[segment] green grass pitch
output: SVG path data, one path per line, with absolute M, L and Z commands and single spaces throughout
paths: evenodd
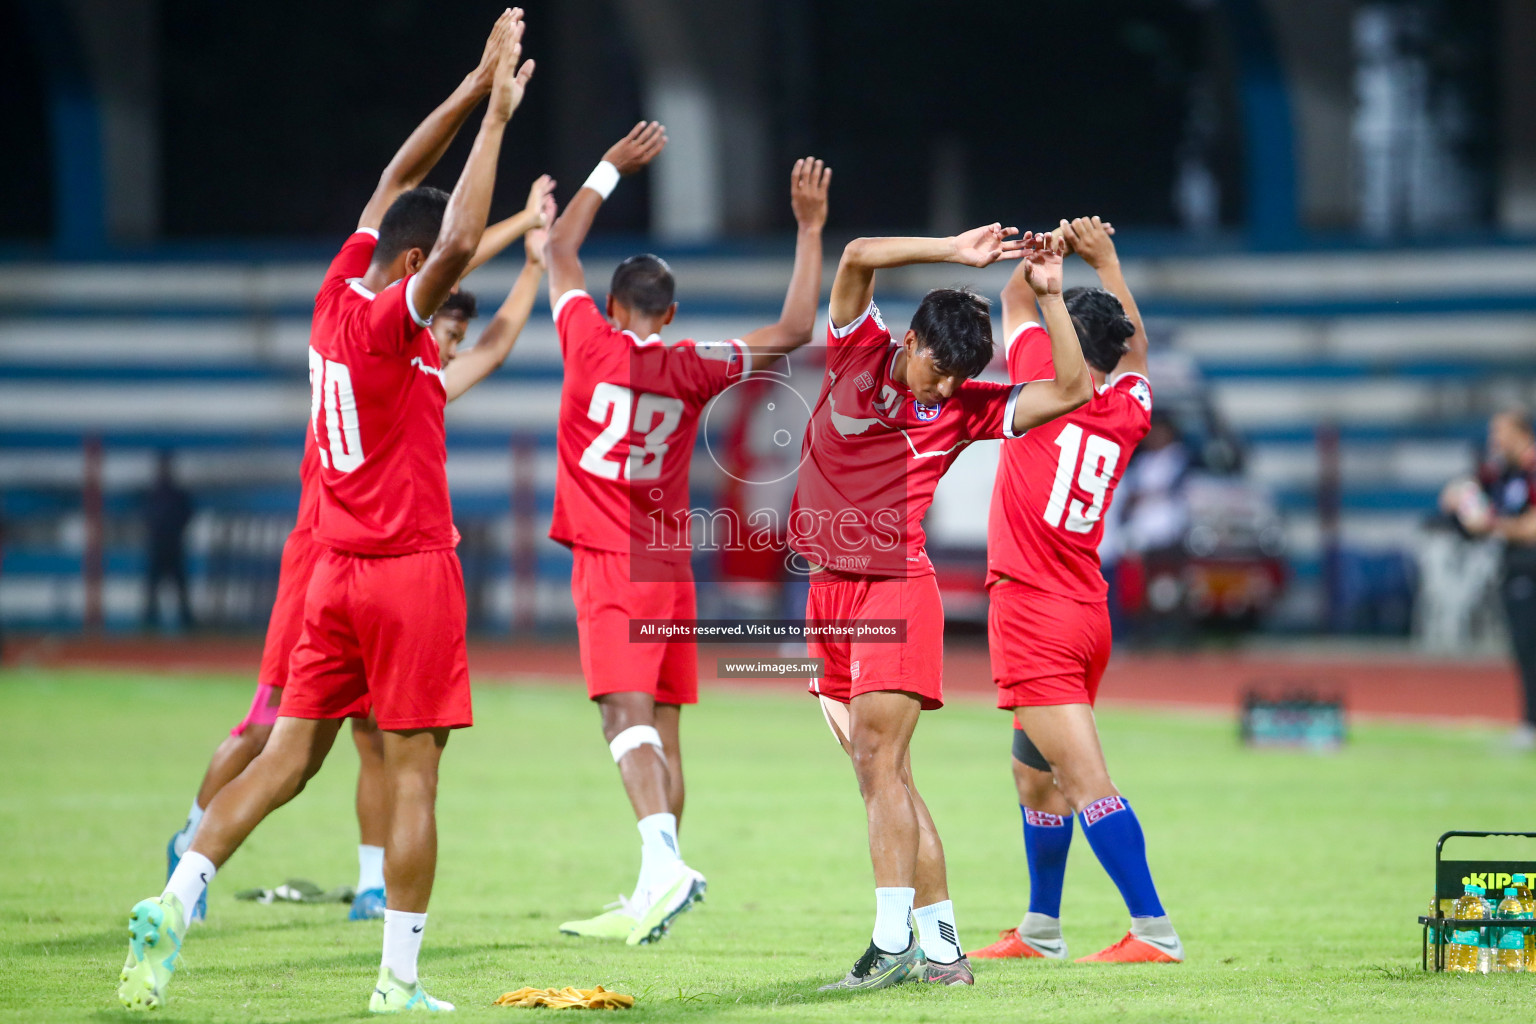
M 476 727 L 453 737 L 445 758 L 439 809 L 440 865 L 421 970 L 433 993 L 458 1003 L 463 1021 L 514 1021 L 536 1012 L 491 1006 L 498 993 L 523 986 L 601 985 L 638 996 L 623 1021 L 1362 1021 L 1529 1020 L 1536 976 L 1439 977 L 1420 974 L 1417 917 L 1429 897 L 1433 839 L 1445 828 L 1530 828 L 1531 761 L 1495 753 L 1497 733 L 1478 729 L 1364 724 L 1338 756 L 1245 752 L 1229 716 L 1105 710 L 1100 721 L 1112 772 L 1143 818 L 1157 884 L 1190 953 L 1185 965 L 1103 966 L 1031 962 L 978 963 L 972 989 L 905 986 L 879 993 L 820 995 L 815 987 L 842 974 L 866 945 L 874 909 L 861 808 L 850 771 L 810 699 L 783 692 L 714 691 L 684 717 L 689 796 L 682 836 L 686 858 L 710 877 L 710 896 L 653 948 L 589 944 L 556 934 L 558 921 L 595 912 L 633 882 L 638 836 L 590 707 L 577 685 L 479 688 Z M 249 700 L 250 680 L 16 671 L 0 674 L 0 851 L 0 1020 L 124 1020 L 114 996 L 130 905 L 163 885 L 163 845 L 180 820 L 213 745 Z M 304 876 L 330 887 L 355 880 L 354 756 L 344 740 L 308 791 L 261 826 L 215 881 L 208 925 L 193 928 L 164 1021 L 360 1020 L 377 967 L 380 924 L 347 924 L 342 907 L 237 904 L 233 891 Z M 981 704 L 959 703 L 923 717 L 914 746 L 915 772 L 944 835 L 962 938 L 975 948 L 1018 920 L 1028 897 L 1018 814 L 1008 772 L 1008 719 Z M 1127 925 L 1120 899 L 1078 834 L 1069 868 L 1062 920 L 1074 956 L 1117 940 Z

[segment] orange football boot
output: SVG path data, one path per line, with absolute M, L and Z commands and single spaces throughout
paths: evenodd
M 1023 940 L 1020 936 L 1017 928 L 1001 931 L 999 940 L 981 949 L 973 951 L 967 955 L 973 959 L 1002 959 L 1047 958 L 1044 954 Z
M 1107 948 L 1096 953 L 1077 959 L 1078 963 L 1177 963 L 1182 962 L 1183 949 L 1181 944 L 1176 945 L 1177 956 L 1128 932 L 1121 940 Z

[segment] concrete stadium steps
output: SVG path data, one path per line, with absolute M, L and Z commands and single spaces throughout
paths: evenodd
M 1126 258 L 1126 272 L 1149 317 L 1155 344 L 1191 356 L 1207 380 L 1218 408 L 1246 441 L 1250 475 L 1273 492 L 1283 511 L 1296 584 L 1287 622 L 1316 621 L 1324 544 L 1316 513 L 1319 427 L 1337 426 L 1342 460 L 1341 540 L 1350 551 L 1381 552 L 1409 548 L 1443 481 L 1467 469 L 1491 407 L 1536 395 L 1536 249 L 1457 252 L 1333 253 Z M 155 449 L 171 446 L 204 511 L 278 523 L 297 503 L 296 470 L 308 408 L 307 366 L 308 308 L 325 263 L 320 262 L 13 266 L 0 276 L 0 489 L 9 515 L 52 524 L 55 549 L 30 549 L 24 530 L 7 548 L 0 614 L 15 622 L 16 605 L 74 608 L 84 530 L 77 502 L 85 436 L 101 437 L 108 511 L 126 518 L 151 474 Z M 533 439 L 539 536 L 546 530 L 554 479 L 553 433 L 561 372 L 555 335 L 543 297 L 506 368 L 448 410 L 450 483 L 460 515 L 477 520 L 500 570 L 486 592 L 495 617 L 512 614 L 509 434 Z M 775 319 L 789 267 L 787 250 L 755 255 L 685 254 L 674 259 L 682 305 L 674 336 L 732 337 Z M 985 506 L 996 452 L 980 445 L 963 457 L 934 506 L 929 532 L 951 543 L 984 543 L 984 524 L 974 511 Z M 931 266 L 881 274 L 877 298 L 898 333 L 926 288 L 966 281 L 995 296 L 1010 270 Z M 109 538 L 108 615 L 127 616 L 137 601 L 138 557 L 124 535 Z M 567 554 L 542 540 L 537 607 L 563 621 L 569 607 Z M 504 260 L 476 272 L 468 284 L 481 298 L 482 327 L 516 275 L 518 260 Z M 619 253 L 588 259 L 589 282 L 599 291 Z M 208 551 L 207 527 L 194 524 L 194 559 Z M 1073 262 L 1068 284 L 1092 283 L 1092 272 Z M 820 372 L 791 383 L 814 394 Z M 696 485 L 700 496 L 710 490 L 706 471 Z

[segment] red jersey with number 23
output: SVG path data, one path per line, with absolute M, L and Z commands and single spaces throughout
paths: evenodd
M 570 290 L 558 298 L 553 309 L 564 365 L 557 440 L 558 458 L 556 495 L 550 536 L 560 543 L 684 564 L 691 558 L 689 523 L 689 470 L 701 411 L 711 399 L 750 373 L 750 355 L 743 341 L 699 342 L 690 339 L 668 344 L 655 335 L 645 339 L 612 326 L 586 291 Z
M 844 327 L 829 326 L 826 376 L 803 442 L 803 456 L 789 522 L 791 547 L 814 565 L 844 573 L 885 577 L 920 577 L 935 572 L 926 551 L 922 524 L 940 478 L 971 441 L 1014 437 L 1011 427 L 1015 403 L 1022 386 L 967 380 L 936 406 L 919 405 L 910 389 L 893 376 L 901 347 L 890 335 L 873 301 L 860 317 Z
M 1107 599 L 1107 586 L 1099 566 L 1098 548 L 1103 532 L 1103 518 L 1133 450 L 1149 430 L 1152 396 L 1146 376 L 1132 372 L 1111 376 L 1084 406 L 1030 431 L 1026 437 L 1003 446 L 993 492 L 988 530 L 988 585 L 1003 576 L 1035 588 L 1083 602 L 1101 602 Z M 1022 325 L 1010 338 L 1006 348 L 1010 379 L 1017 382 L 1053 377 L 1049 334 L 1036 322 Z
M 459 538 L 453 525 L 447 480 L 444 417 L 446 391 L 437 346 L 424 319 L 416 315 L 409 296 L 412 277 L 397 281 L 375 295 L 361 284 L 377 245 L 377 233 L 362 229 L 350 237 L 330 265 L 316 299 L 309 354 L 312 395 L 311 428 L 319 464 L 316 541 L 345 552 L 377 557 L 452 548 Z

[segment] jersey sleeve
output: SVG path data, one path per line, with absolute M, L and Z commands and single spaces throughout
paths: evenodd
M 1148 378 L 1137 372 L 1125 372 L 1111 378 L 1106 384 L 1106 390 L 1112 393 L 1124 396 L 1126 409 L 1133 418 L 1149 424 L 1153 405 L 1153 398 Z
M 682 341 L 668 351 L 683 388 L 701 405 L 739 381 L 746 379 L 751 374 L 751 356 L 744 342 L 736 338 L 722 341 Z
M 969 380 L 963 383 L 952 400 L 960 405 L 959 429 L 964 440 L 985 440 L 1021 437 L 1012 430 L 1012 421 L 1018 396 L 1025 384 L 1006 384 Z
M 827 360 L 828 368 L 835 371 L 848 361 L 861 346 L 888 346 L 892 338 L 884 323 L 877 305 L 872 300 L 864 313 L 850 323 L 842 327 L 834 326 L 828 315 Z
M 362 277 L 366 272 L 376 248 L 378 239 L 376 230 L 363 228 L 350 235 L 328 267 L 321 287 L 322 291 L 347 287 L 351 280 Z
M 1052 379 L 1055 375 L 1051 351 L 1051 341 L 1049 333 L 1037 322 L 1030 321 L 1018 326 L 1005 342 L 1005 357 L 1011 381 L 1015 383 Z
M 412 275 L 391 285 L 376 295 L 368 310 L 367 346 L 370 351 L 389 354 L 399 354 L 405 352 L 413 342 L 420 330 L 430 324 L 430 317 L 419 316 L 412 297 L 416 276 Z
M 552 315 L 556 326 L 562 357 L 567 358 L 582 351 L 589 342 L 612 335 L 612 327 L 596 305 L 595 301 L 585 290 L 573 289 L 561 295 L 556 301 L 552 309 Z

